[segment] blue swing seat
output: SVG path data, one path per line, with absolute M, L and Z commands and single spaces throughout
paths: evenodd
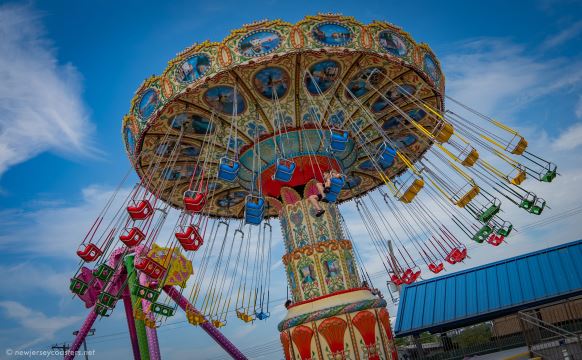
M 236 179 L 240 166 L 239 162 L 234 160 L 227 157 L 221 157 L 219 165 L 218 177 L 219 179 L 232 182 Z
M 264 214 L 264 206 L 265 202 L 263 197 L 252 195 L 247 195 L 245 203 L 245 222 L 251 224 L 255 225 L 259 225 L 262 221 Z
M 335 177 L 330 180 L 331 184 L 330 185 L 330 190 L 326 195 L 326 199 L 331 203 L 332 203 L 338 200 L 337 199 L 345 183 L 345 181 L 344 177 L 335 178 Z
M 262 320 L 264 320 L 270 317 L 270 313 L 269 312 L 265 312 L 261 311 L 255 313 L 257 319 Z
M 396 156 L 397 152 L 398 151 L 385 142 L 380 145 L 378 153 L 378 160 L 379 162 L 383 162 L 387 164 L 392 164 Z
M 296 166 L 296 165 L 293 161 L 282 158 L 278 158 L 276 162 L 275 168 L 275 172 L 272 179 L 284 182 L 289 182 L 293 176 Z
M 347 144 L 349 135 L 348 131 L 337 129 L 330 129 L 330 145 L 332 150 L 334 151 L 341 152 L 345 151 Z

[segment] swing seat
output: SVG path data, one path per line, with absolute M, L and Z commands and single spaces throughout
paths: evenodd
M 264 215 L 264 206 L 265 202 L 263 197 L 252 195 L 247 195 L 245 202 L 245 221 L 250 224 L 257 225 L 261 223 Z
M 93 275 L 97 278 L 105 282 L 109 281 L 109 279 L 113 276 L 114 270 L 113 268 L 108 265 L 104 263 L 103 263 L 99 265 L 97 269 L 93 271 Z
M 149 328 L 151 329 L 155 329 L 156 328 L 156 324 L 155 320 L 151 319 L 147 317 L 144 320 L 144 325 Z
M 133 312 L 133 316 L 135 320 L 142 321 L 146 319 L 147 315 L 142 311 L 141 307 L 139 307 L 135 306 Z
M 72 293 L 76 294 L 81 296 L 85 294 L 88 289 L 89 285 L 89 284 L 78 278 L 71 278 L 70 285 L 69 289 L 70 289 Z
M 510 179 L 510 183 L 514 185 L 519 185 L 525 181 L 527 175 L 525 171 L 523 169 L 519 169 L 514 177 Z
M 454 256 L 456 261 L 459 262 L 463 261 L 466 258 L 467 254 L 467 250 L 464 246 L 463 249 L 456 248 L 456 252 L 455 250 L 453 257 Z
M 328 202 L 332 203 L 336 202 L 343 187 L 345 183 L 345 180 L 343 176 L 337 178 L 335 177 L 330 180 L 330 189 L 329 193 L 327 193 L 325 198 L 329 201 Z
M 253 316 L 242 311 L 236 310 L 236 313 L 237 317 L 246 323 L 252 322 L 254 321 L 254 317 Z
M 502 227 L 497 230 L 496 233 L 499 235 L 506 237 L 510 234 L 513 228 L 513 226 L 511 223 L 507 222 L 505 222 Z
M 399 286 L 403 284 L 403 282 L 401 278 L 397 275 L 395 274 L 391 274 L 390 279 L 396 286 Z
M 438 142 L 442 143 L 448 141 L 451 137 L 454 132 L 454 128 L 453 125 L 447 122 L 442 121 L 436 134 L 435 135 L 435 140 Z
M 199 232 L 198 226 L 190 225 L 182 232 L 176 232 L 175 236 L 182 246 L 186 251 L 196 251 L 201 247 L 203 243 L 203 239 Z
M 206 203 L 206 193 L 197 191 L 188 190 L 184 194 L 183 202 L 186 210 L 192 212 L 197 213 L 201 212 L 204 207 Z
M 433 264 L 435 263 L 431 263 L 427 265 L 430 271 L 436 274 L 442 272 L 440 271 L 444 270 L 444 265 L 443 263 L 439 263 L 438 265 Z
M 463 208 L 470 202 L 479 194 L 480 190 L 480 188 L 475 184 L 473 184 L 470 190 L 466 193 L 458 200 L 455 203 L 458 207 Z
M 546 205 L 546 201 L 545 200 L 540 198 L 536 198 L 536 200 L 533 205 L 529 210 L 529 212 L 536 215 L 540 215 L 543 211 Z
M 418 178 L 413 181 L 413 182 L 407 189 L 399 198 L 399 200 L 405 203 L 410 203 L 415 198 L 419 191 L 423 188 L 424 184 L 424 180 L 422 178 Z
M 488 208 L 479 215 L 478 220 L 482 222 L 483 223 L 488 223 L 500 210 L 500 202 L 493 202 Z
M 279 181 L 284 182 L 288 182 L 292 180 L 293 175 L 296 168 L 296 164 L 293 161 L 282 158 L 276 160 L 275 172 L 273 175 L 273 179 Z
M 428 264 L 428 269 L 432 272 L 436 274 L 440 273 L 443 269 L 444 271 L 444 265 L 443 263 L 439 263 L 438 265 L 433 264 L 435 263 L 432 263 Z
M 129 230 L 128 231 L 127 229 L 125 234 L 120 235 L 119 239 L 128 247 L 131 247 L 136 246 L 140 243 L 145 239 L 145 235 L 139 228 L 135 227 L 134 227 Z
M 471 167 L 472 166 L 476 163 L 479 158 L 479 154 L 477 150 L 473 148 L 472 149 L 466 157 L 462 160 L 461 164 L 467 167 Z
M 219 328 L 224 327 L 226 324 L 226 322 L 223 322 L 219 320 L 212 320 L 211 322 L 214 327 Z
M 155 261 L 148 257 L 145 257 L 136 263 L 135 268 L 141 271 L 150 277 L 154 279 L 159 279 L 165 271 L 165 268 L 159 264 Z
M 260 311 L 262 312 L 256 312 L 255 314 L 256 318 L 260 320 L 264 320 L 270 317 L 270 313 L 268 312 L 264 313 L 266 312 Z
M 519 139 L 517 143 L 514 148 L 510 151 L 513 154 L 518 155 L 522 155 L 523 153 L 526 149 L 528 145 L 528 143 L 525 138 L 522 137 L 518 135 Z
M 92 243 L 87 243 L 89 244 L 82 244 L 77 251 L 77 255 L 83 260 L 86 262 L 90 262 L 94 261 L 99 257 L 102 255 L 103 251 L 96 245 Z
M 150 308 L 153 313 L 158 314 L 162 316 L 169 317 L 173 316 L 175 313 L 175 309 L 172 307 L 157 303 L 153 303 Z
M 114 295 L 105 291 L 102 291 L 99 295 L 99 303 L 106 306 L 106 307 L 113 308 L 118 298 Z
M 157 291 L 148 287 L 142 285 L 136 284 L 133 291 L 134 295 L 141 298 L 149 301 L 153 303 L 156 302 L 160 294 L 160 291 Z
M 401 277 L 401 280 L 406 284 L 411 284 L 415 281 L 416 281 L 419 276 L 420 276 L 421 272 L 420 270 L 415 272 L 411 269 L 407 269 L 403 274 Z
M 545 174 L 544 174 L 540 177 L 540 181 L 549 183 L 553 181 L 557 175 L 557 167 L 555 164 L 549 163 L 548 166 L 548 168 Z
M 187 319 L 189 323 L 195 326 L 201 325 L 207 321 L 203 315 L 199 313 L 192 310 L 187 310 L 186 313 Z
M 504 236 L 495 234 L 491 234 L 487 240 L 488 243 L 494 246 L 498 246 L 503 242 L 504 238 Z
M 218 177 L 219 179 L 231 182 L 237 178 L 240 167 L 240 163 L 234 160 L 227 157 L 221 157 L 219 165 Z
M 142 200 L 135 204 L 127 207 L 127 210 L 132 220 L 144 220 L 150 217 L 154 213 L 153 208 L 151 204 L 148 200 Z
M 341 152 L 345 151 L 347 144 L 349 136 L 349 132 L 344 130 L 338 129 L 330 129 L 330 145 L 332 150 L 337 152 Z
M 533 202 L 532 200 L 524 197 L 520 203 L 519 207 L 529 211 L 532 207 L 534 203 L 535 199 L 535 196 Z
M 477 241 L 475 242 L 481 243 L 493 232 L 493 228 L 487 224 L 485 224 L 473 235 L 472 240 Z
M 454 255 L 454 250 L 456 249 L 454 249 L 450 252 L 448 253 L 444 260 L 450 264 L 453 265 L 457 263 L 456 257 Z
M 380 145 L 377 157 L 378 157 L 378 162 L 384 162 L 387 164 L 392 164 L 397 154 L 397 150 L 395 149 L 385 142 Z
M 94 310 L 97 315 L 104 317 L 109 317 L 111 314 L 113 310 L 113 308 L 110 308 L 98 302 L 99 303 L 96 303 Z
M 445 259 L 448 263 L 453 264 L 455 264 L 462 261 L 466 258 L 467 254 L 467 249 L 463 247 L 462 251 L 460 248 L 453 248 L 447 255 Z

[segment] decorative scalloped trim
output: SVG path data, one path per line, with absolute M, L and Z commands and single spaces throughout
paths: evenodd
M 301 315 L 282 321 L 278 325 L 278 329 L 280 332 L 296 326 L 330 317 L 353 312 L 376 308 L 384 308 L 388 305 L 384 299 L 380 299 L 366 300 L 354 303 L 344 304 Z

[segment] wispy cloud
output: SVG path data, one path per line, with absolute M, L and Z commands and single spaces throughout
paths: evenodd
M 582 144 L 582 123 L 580 122 L 573 125 L 567 129 L 556 139 L 554 147 L 557 150 L 562 150 L 566 151 L 575 149 Z
M 464 103 L 469 104 L 485 113 L 508 116 L 516 113 L 535 100 L 558 91 L 579 86 L 582 82 L 582 61 L 559 57 L 548 59 L 542 59 L 535 55 L 529 54 L 526 48 L 504 39 L 496 39 L 486 38 L 473 40 L 459 44 L 457 51 L 443 57 L 444 70 L 447 75 L 447 92 Z
M 578 100 L 575 106 L 575 114 L 578 119 L 582 119 L 582 95 L 579 95 Z
M 12 301 L 0 301 L 0 309 L 4 310 L 4 317 L 15 320 L 19 325 L 21 330 L 28 335 L 26 337 L 36 336 L 33 340 L 29 341 L 25 344 L 17 345 L 19 349 L 26 348 L 43 341 L 48 341 L 54 338 L 55 334 L 60 330 L 64 328 L 72 325 L 80 321 L 81 317 L 77 316 L 59 317 L 61 316 L 48 316 L 41 312 L 32 310 L 18 302 Z
M 570 40 L 575 39 L 582 31 L 582 19 L 572 24 L 558 33 L 554 35 L 547 38 L 542 44 L 540 48 L 545 51 L 563 44 Z
M 1 5 L 0 10 L 0 104 L 0 176 L 11 166 L 25 161 L 44 151 L 53 151 L 66 155 L 86 155 L 92 153 L 87 144 L 89 134 L 93 131 L 93 126 L 89 120 L 88 112 L 81 98 L 81 76 L 72 64 L 60 64 L 56 56 L 54 47 L 46 37 L 39 20 L 39 15 L 27 6 Z
M 58 272 L 46 264 L 38 264 L 31 261 L 9 266 L 0 266 L 0 273 L 4 274 L 0 279 L 0 287 L 9 290 L 12 295 L 21 294 L 33 294 L 38 295 L 42 292 L 64 296 L 68 297 L 70 293 L 67 287 L 67 281 L 71 276 L 71 271 L 63 272 Z
M 44 206 L 35 206 L 31 209 L 8 209 L 0 211 L 0 249 L 8 253 L 16 253 L 36 256 L 76 259 L 75 252 L 81 241 L 102 208 L 114 193 L 114 189 L 97 186 L 91 186 L 82 190 L 82 202 L 75 204 L 66 204 L 47 201 Z M 114 207 L 122 207 L 122 202 L 130 191 L 130 188 L 122 188 L 115 198 Z M 22 242 L 22 239 L 34 239 L 34 241 Z

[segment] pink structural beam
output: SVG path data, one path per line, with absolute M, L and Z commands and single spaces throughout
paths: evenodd
M 200 325 L 204 331 L 218 343 L 233 359 L 241 360 L 245 360 L 248 358 L 215 327 L 210 322 L 206 322 Z M 185 311 L 190 310 L 198 312 L 194 307 L 178 290 L 171 286 L 164 286 L 163 290 L 168 295 Z
M 76 351 L 78 351 L 80 347 L 94 323 L 97 317 L 97 314 L 92 307 L 89 314 L 86 318 L 85 322 L 84 322 L 68 352 L 66 353 L 65 360 L 70 360 L 74 359 Z

